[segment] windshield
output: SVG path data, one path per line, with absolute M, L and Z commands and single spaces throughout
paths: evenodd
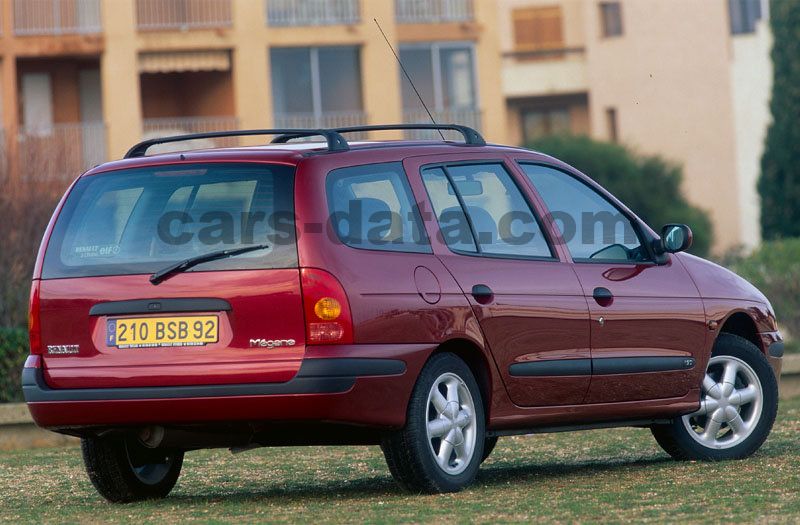
M 232 249 L 266 243 L 268 248 L 226 259 L 211 261 L 195 267 L 194 271 L 280 268 L 297 267 L 297 258 L 293 212 L 294 169 L 288 166 L 257 164 L 187 164 L 176 166 L 162 166 L 118 171 L 81 178 L 69 195 L 55 226 L 44 260 L 43 279 L 54 278 L 153 273 L 172 263 L 223 249 Z

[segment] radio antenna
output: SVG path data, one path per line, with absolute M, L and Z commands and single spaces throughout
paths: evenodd
M 434 125 L 438 125 L 429 109 L 423 99 L 397 53 L 383 30 L 377 19 L 378 18 L 373 18 L 374 21 L 389 48 L 396 59 L 404 75 L 409 82 L 412 88 L 431 121 Z M 437 129 L 443 141 L 446 140 L 441 129 Z

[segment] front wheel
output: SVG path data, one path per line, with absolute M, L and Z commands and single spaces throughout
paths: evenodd
M 392 475 L 403 488 L 414 492 L 437 493 L 458 491 L 473 481 L 482 460 L 485 440 L 485 426 L 484 413 L 480 391 L 472 373 L 467 365 L 454 354 L 442 353 L 432 357 L 422 370 L 412 393 L 408 408 L 406 427 L 389 435 L 383 440 L 382 448 Z
M 703 380 L 700 408 L 696 412 L 681 417 L 666 425 L 654 425 L 651 429 L 657 441 L 665 451 L 676 459 L 720 460 L 739 459 L 750 456 L 763 444 L 771 430 L 777 413 L 778 401 L 778 385 L 774 372 L 765 357 L 754 344 L 740 337 L 729 334 L 721 334 L 717 340 Z
M 183 451 L 154 449 L 147 448 L 134 437 L 115 435 L 82 438 L 81 442 L 84 461 L 89 478 L 99 493 L 110 502 L 121 503 L 166 497 L 177 482 L 182 466 L 184 456 Z

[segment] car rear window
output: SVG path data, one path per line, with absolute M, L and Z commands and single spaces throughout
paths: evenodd
M 161 166 L 117 171 L 81 178 L 71 191 L 57 220 L 44 259 L 43 278 L 57 278 L 152 273 L 172 263 L 214 251 L 260 244 L 270 245 L 265 249 L 198 265 L 193 271 L 287 268 L 298 266 L 293 210 L 294 167 L 260 164 L 186 164 L 177 166 Z

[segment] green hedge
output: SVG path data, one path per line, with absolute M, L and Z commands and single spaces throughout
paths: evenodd
M 0 328 L 0 403 L 7 402 L 18 402 L 23 400 L 20 381 L 21 371 L 29 351 L 28 333 L 25 329 L 17 328 Z
M 734 271 L 749 281 L 766 295 L 774 307 L 779 324 L 787 330 L 789 336 L 796 340 L 800 339 L 800 238 L 793 238 L 764 242 L 759 248 L 746 257 L 734 257 L 725 263 Z
M 679 165 L 657 156 L 642 155 L 622 145 L 598 141 L 585 136 L 566 136 L 546 136 L 533 142 L 530 147 L 560 159 L 585 173 L 612 193 L 629 207 L 657 232 L 667 223 L 685 223 L 693 229 L 694 239 L 690 252 L 700 256 L 707 256 L 713 241 L 713 230 L 711 220 L 707 212 L 690 204 L 682 191 L 683 170 Z

